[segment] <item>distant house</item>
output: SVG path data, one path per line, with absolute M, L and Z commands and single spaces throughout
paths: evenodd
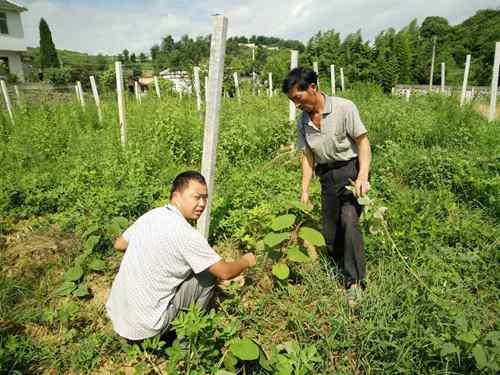
M 162 78 L 171 81 L 174 85 L 174 90 L 177 92 L 191 93 L 191 84 L 188 73 L 184 71 L 170 71 L 169 69 L 165 69 L 159 73 Z
M 9 73 L 17 76 L 20 81 L 24 81 L 24 77 L 23 66 L 21 57 L 22 53 L 26 51 L 26 46 L 24 38 L 24 33 L 21 18 L 21 13 L 28 10 L 27 8 L 13 1 L 7 0 L 0 0 L 0 61 L 4 67 L 6 67 Z

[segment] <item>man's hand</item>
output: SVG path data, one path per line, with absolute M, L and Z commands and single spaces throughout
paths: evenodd
M 304 204 L 308 205 L 310 204 L 309 193 L 307 192 L 302 192 L 301 201 Z
M 245 253 L 242 257 L 242 259 L 246 262 L 248 266 L 246 267 L 250 268 L 255 266 L 256 264 L 256 258 L 254 254 L 252 253 Z
M 231 261 L 227 262 L 223 260 L 221 260 L 207 269 L 213 275 L 219 279 L 226 280 L 231 279 L 237 276 L 246 269 L 256 266 L 256 259 L 254 253 L 245 253 L 241 258 L 236 261 Z
M 363 196 L 370 191 L 371 187 L 369 182 L 367 180 L 361 179 L 358 178 L 354 183 L 355 191 L 356 189 L 356 194 L 358 197 L 362 197 Z
M 122 235 L 120 235 L 115 241 L 113 246 L 116 250 L 121 251 L 126 251 L 126 250 L 128 246 L 128 242 L 124 239 Z

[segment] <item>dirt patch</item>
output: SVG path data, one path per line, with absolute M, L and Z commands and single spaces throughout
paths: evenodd
M 2 268 L 3 276 L 9 278 L 37 278 L 42 276 L 48 268 L 47 265 L 56 263 L 75 246 L 76 238 L 66 233 L 61 232 L 57 226 L 50 227 L 48 231 L 44 233 L 37 233 L 33 229 L 27 222 L 18 222 L 10 233 L 4 236 L 3 246 L 0 250 L 0 256 L 2 259 Z

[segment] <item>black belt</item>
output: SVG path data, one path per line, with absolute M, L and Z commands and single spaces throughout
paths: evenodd
M 343 167 L 354 161 L 358 162 L 357 161 L 357 157 L 347 160 L 336 161 L 328 163 L 318 163 L 315 168 L 315 172 L 319 175 L 324 173 L 329 170 L 342 168 Z

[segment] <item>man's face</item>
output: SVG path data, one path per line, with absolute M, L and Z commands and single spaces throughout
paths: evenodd
M 312 112 L 316 105 L 317 101 L 317 92 L 315 84 L 310 84 L 306 91 L 302 91 L 296 86 L 292 87 L 288 92 L 288 96 L 290 100 L 294 103 L 297 108 L 308 113 Z
M 196 220 L 200 217 L 207 205 L 208 193 L 207 186 L 195 180 L 190 180 L 188 186 L 181 192 L 178 191 L 173 193 L 172 201 L 186 219 L 192 219 Z

